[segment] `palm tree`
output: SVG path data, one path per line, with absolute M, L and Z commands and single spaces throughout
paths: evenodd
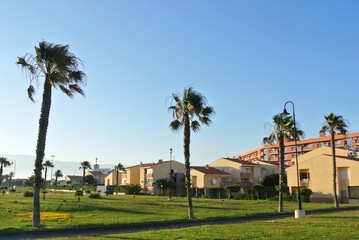
M 347 122 L 342 116 L 336 115 L 333 113 L 328 114 L 330 115 L 326 115 L 324 116 L 325 120 L 325 123 L 324 123 L 320 132 L 322 134 L 329 132 L 331 139 L 332 154 L 333 162 L 333 182 L 334 204 L 337 209 L 339 206 L 338 198 L 337 193 L 337 178 L 336 163 L 335 136 L 336 133 L 344 134 L 348 133 L 347 128 L 348 127 Z
M 61 45 L 49 43 L 45 41 L 39 42 L 39 47 L 35 47 L 35 55 L 28 53 L 23 57 L 18 57 L 17 64 L 21 66 L 25 71 L 29 73 L 30 85 L 27 91 L 29 99 L 34 102 L 35 87 L 33 86 L 34 82 L 39 85 L 39 79 L 44 79 L 42 101 L 39 123 L 39 129 L 36 150 L 36 154 L 34 174 L 35 175 L 34 192 L 33 221 L 33 227 L 40 227 L 40 194 L 41 178 L 42 164 L 45 153 L 46 138 L 49 120 L 51 105 L 53 88 L 57 89 L 58 88 L 68 96 L 72 98 L 75 92 L 84 95 L 84 93 L 80 85 L 84 84 L 85 78 L 85 73 L 77 69 L 80 63 L 81 65 L 81 60 L 74 56 L 74 54 L 69 51 L 69 45 Z
M 61 171 L 62 170 L 56 170 L 54 174 L 55 178 L 55 184 L 57 187 L 58 179 L 59 178 L 63 177 L 63 175 Z
M 82 165 L 78 168 L 81 169 L 83 170 L 82 182 L 81 187 L 82 192 L 84 189 L 85 175 L 85 171 L 88 169 L 92 169 L 91 166 L 91 165 L 88 161 L 85 161 L 80 163 Z
M 119 184 L 118 179 L 119 171 L 123 170 L 125 169 L 121 163 L 119 163 L 114 167 L 116 170 L 116 187 L 117 185 L 116 195 L 118 195 L 118 188 Z
M 294 122 L 291 116 L 286 116 L 282 114 L 277 114 L 279 115 L 274 115 L 272 119 L 273 119 L 274 125 L 270 124 L 272 131 L 268 137 L 263 138 L 263 144 L 273 144 L 278 143 L 279 145 L 280 156 L 279 165 L 279 199 L 278 212 L 283 212 L 283 198 L 284 186 L 285 168 L 284 164 L 285 160 L 285 149 L 284 140 L 293 140 L 295 136 L 299 138 L 304 136 L 304 132 L 297 128 L 296 126 L 297 132 L 295 135 L 294 126 Z
M 11 164 L 11 162 L 7 160 L 8 159 L 4 157 L 0 157 L 0 186 L 1 186 L 3 179 L 3 172 L 4 168 L 10 166 Z
M 51 161 L 47 160 L 43 165 L 43 166 L 45 169 L 45 176 L 44 180 L 45 178 L 45 184 L 47 181 L 47 172 L 48 168 L 53 168 L 54 166 L 54 165 Z
M 204 95 L 196 91 L 192 87 L 184 88 L 183 94 L 177 93 L 173 93 L 170 98 L 172 99 L 171 104 L 174 103 L 167 109 L 171 111 L 174 119 L 169 126 L 172 131 L 180 131 L 183 127 L 184 133 L 184 150 L 186 187 L 188 204 L 188 209 L 189 219 L 194 219 L 194 214 L 193 209 L 191 187 L 190 164 L 190 141 L 191 129 L 195 132 L 199 131 L 201 124 L 208 125 L 212 122 L 210 118 L 214 113 L 213 107 L 207 106 L 207 101 Z
M 15 172 L 10 172 L 9 175 L 9 187 L 13 187 L 12 188 L 14 187 L 13 178 L 15 174 L 13 173 Z
M 171 181 L 169 179 L 165 178 L 160 178 L 162 179 L 157 179 L 154 184 L 159 188 L 160 188 L 160 195 L 164 195 L 165 190 L 171 186 Z

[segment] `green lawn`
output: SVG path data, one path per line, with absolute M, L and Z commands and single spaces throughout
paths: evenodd
M 127 234 L 121 234 L 90 237 L 84 237 L 70 238 L 76 240 L 80 239 L 99 240 L 122 239 L 134 239 L 138 240 L 153 239 L 160 239 L 162 240 L 171 239 L 238 239 L 242 240 L 249 239 L 269 240 L 290 239 L 307 239 L 346 240 L 359 239 L 359 235 L 358 231 L 359 225 L 359 211 L 352 211 L 348 212 L 343 212 L 332 214 L 323 214 L 309 215 L 304 218 L 300 219 L 289 218 L 271 221 L 260 221 L 236 224 L 218 225 L 206 225 L 198 227 L 193 227 L 181 229 L 152 231 Z
M 84 195 L 79 203 L 74 195 L 54 194 L 48 194 L 45 201 L 41 201 L 41 209 L 44 219 L 40 222 L 44 228 L 64 228 L 82 226 L 119 224 L 130 223 L 162 221 L 171 220 L 180 220 L 187 219 L 187 203 L 186 198 L 174 197 L 172 202 L 167 201 L 167 197 L 149 196 L 135 196 L 130 195 L 120 196 L 104 196 L 100 199 L 91 199 Z M 201 219 L 217 217 L 242 216 L 263 213 L 273 213 L 277 212 L 277 202 L 262 200 L 257 201 L 243 200 L 213 199 L 193 198 L 194 210 L 196 219 Z M 0 195 L 0 218 L 4 220 L 0 225 L 0 231 L 28 230 L 32 229 L 31 224 L 32 198 L 25 198 L 22 194 L 12 195 Z M 324 204 L 304 203 L 302 207 L 306 210 L 325 208 L 332 208 L 333 204 Z M 296 202 L 286 202 L 284 206 L 286 211 L 291 212 L 296 208 Z

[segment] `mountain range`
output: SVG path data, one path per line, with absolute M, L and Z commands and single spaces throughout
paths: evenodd
M 0 154 L 0 156 L 8 158 L 6 159 L 14 164 L 5 168 L 3 174 L 7 174 L 11 172 L 15 172 L 15 178 L 27 178 L 33 175 L 35 156 L 27 155 L 5 154 Z M 72 162 L 57 160 L 53 160 L 54 167 L 52 171 L 53 173 L 57 170 L 61 170 L 64 176 L 69 175 L 82 175 L 82 170 L 79 169 L 80 165 L 80 162 Z M 114 168 L 113 164 L 101 164 L 99 168 Z M 51 169 L 49 169 L 47 173 L 49 177 L 51 174 Z M 52 159 L 47 159 L 50 160 Z

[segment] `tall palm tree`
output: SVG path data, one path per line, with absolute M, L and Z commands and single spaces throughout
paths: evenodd
M 285 176 L 285 149 L 284 140 L 293 140 L 295 136 L 298 138 L 304 137 L 304 132 L 296 127 L 297 131 L 296 136 L 294 129 L 294 122 L 291 116 L 286 116 L 282 114 L 277 114 L 279 115 L 274 115 L 272 119 L 274 124 L 268 124 L 271 126 L 272 130 L 268 137 L 263 138 L 263 144 L 273 144 L 278 143 L 279 147 L 280 154 L 279 167 L 279 195 L 278 212 L 284 212 L 283 205 L 284 178 Z
M 56 170 L 54 174 L 55 178 L 55 184 L 57 187 L 58 179 L 59 178 L 63 177 L 62 171 L 60 170 Z
M 36 154 L 34 174 L 35 175 L 34 192 L 33 221 L 33 227 L 40 227 L 40 193 L 42 164 L 45 153 L 46 138 L 49 120 L 52 97 L 52 90 L 58 88 L 68 96 L 73 97 L 74 93 L 78 93 L 84 95 L 81 85 L 84 84 L 85 78 L 85 73 L 77 69 L 80 63 L 81 65 L 81 60 L 74 56 L 74 54 L 69 51 L 69 45 L 61 45 L 49 43 L 45 41 L 39 42 L 39 47 L 35 47 L 35 55 L 28 53 L 23 57 L 18 57 L 17 64 L 21 66 L 29 75 L 30 85 L 27 91 L 29 99 L 34 102 L 35 88 L 33 84 L 39 84 L 41 78 L 44 80 L 43 85 L 43 90 L 41 110 L 39 122 L 39 129 L 36 150 Z
M 332 155 L 333 161 L 333 184 L 334 204 L 337 209 L 339 206 L 338 198 L 337 193 L 337 178 L 336 161 L 335 138 L 335 134 L 337 133 L 344 134 L 348 133 L 347 128 L 348 127 L 347 122 L 343 117 L 339 115 L 335 115 L 334 113 L 330 113 L 329 115 L 325 115 L 324 118 L 325 118 L 325 122 L 322 127 L 320 131 L 321 134 L 325 134 L 329 132 L 331 139 Z
M 81 187 L 82 192 L 84 189 L 85 175 L 85 171 L 88 169 L 92 169 L 91 166 L 91 164 L 87 161 L 82 162 L 79 164 L 82 165 L 78 168 L 83 170 L 83 172 Z
M 4 157 L 0 157 L 0 187 L 3 180 L 3 172 L 4 168 L 10 166 L 11 164 L 11 162 L 7 160 L 8 159 Z
M 212 122 L 210 118 L 214 113 L 214 109 L 207 105 L 207 101 L 204 95 L 196 91 L 192 87 L 184 88 L 183 94 L 179 93 L 173 93 L 171 97 L 171 106 L 167 109 L 171 111 L 174 119 L 169 126 L 172 131 L 180 131 L 183 127 L 184 133 L 184 148 L 185 170 L 186 187 L 188 204 L 188 209 L 189 219 L 194 219 L 194 215 L 192 199 L 191 187 L 190 164 L 190 143 L 191 129 L 195 132 L 199 131 L 201 124 L 208 125 Z
M 54 165 L 51 161 L 47 160 L 46 160 L 44 164 L 43 165 L 44 169 L 45 167 L 45 179 L 44 177 L 45 181 L 45 185 L 47 182 L 47 172 L 48 168 L 53 168 L 54 166 Z M 52 177 L 51 175 L 50 179 Z
M 119 184 L 118 179 L 119 171 L 121 171 L 125 169 L 121 163 L 119 163 L 114 167 L 116 170 L 116 187 L 117 185 L 116 195 L 118 195 L 118 188 Z
M 12 188 L 14 187 L 13 178 L 15 174 L 13 173 L 15 172 L 10 172 L 9 175 L 9 187 L 13 187 Z

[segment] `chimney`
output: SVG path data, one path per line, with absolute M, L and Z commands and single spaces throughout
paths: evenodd
M 164 160 L 160 159 L 159 158 L 158 163 L 162 163 L 163 161 Z
M 206 164 L 205 169 L 208 170 L 209 168 L 208 164 L 207 166 Z

